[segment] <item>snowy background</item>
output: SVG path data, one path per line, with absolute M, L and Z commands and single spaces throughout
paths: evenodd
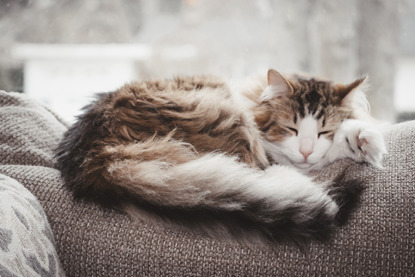
M 266 74 L 267 69 L 272 67 L 284 73 L 303 72 L 332 79 L 337 82 L 349 82 L 364 75 L 370 75 L 371 88 L 369 95 L 373 116 L 390 122 L 415 119 L 415 0 L 347 0 L 142 0 L 0 0 L 0 89 L 27 93 L 45 103 L 68 120 L 72 120 L 82 106 L 89 102 L 96 92 L 111 91 L 129 81 L 169 77 L 181 74 L 217 74 L 234 79 L 239 79 L 255 74 Z

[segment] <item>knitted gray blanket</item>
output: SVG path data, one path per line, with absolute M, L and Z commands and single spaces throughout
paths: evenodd
M 57 252 L 67 276 L 321 276 L 413 276 L 415 269 L 415 173 L 415 122 L 394 125 L 385 130 L 389 153 L 384 162 L 385 169 L 379 170 L 365 164 L 358 164 L 348 160 L 339 161 L 316 176 L 322 180 L 332 179 L 346 166 L 350 166 L 349 176 L 365 180 L 367 186 L 360 206 L 346 226 L 339 229 L 332 240 L 325 243 L 311 242 L 302 249 L 289 243 L 280 243 L 267 248 L 245 245 L 229 240 L 220 241 L 204 237 L 197 233 L 173 227 L 168 228 L 156 220 L 133 222 L 126 216 L 116 211 L 103 209 L 91 203 L 74 202 L 70 192 L 65 189 L 58 170 L 54 169 L 53 151 L 68 126 L 51 111 L 23 94 L 0 92 L 0 173 L 9 176 L 22 184 L 39 200 L 45 211 L 55 236 Z

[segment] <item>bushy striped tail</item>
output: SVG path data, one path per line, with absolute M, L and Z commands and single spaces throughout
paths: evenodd
M 79 170 L 75 179 L 82 181 L 82 185 L 70 183 L 78 196 L 91 198 L 103 204 L 114 203 L 121 205 L 131 214 L 140 214 L 140 208 L 159 215 L 172 221 L 180 222 L 187 226 L 196 227 L 214 236 L 232 236 L 250 240 L 247 236 L 256 237 L 266 237 L 272 240 L 281 240 L 288 237 L 295 240 L 312 239 L 325 239 L 337 223 L 346 213 L 340 209 L 345 196 L 350 196 L 350 192 L 343 182 L 342 178 L 338 178 L 335 185 L 317 184 L 310 178 L 289 167 L 273 166 L 264 171 L 249 167 L 233 158 L 219 153 L 196 155 L 189 145 L 169 139 L 156 141 L 140 142 L 127 146 L 106 147 L 94 153 L 95 158 L 88 160 L 88 154 L 83 163 L 90 171 Z M 74 180 L 73 176 L 64 176 L 67 181 Z M 94 164 L 86 165 L 89 161 Z

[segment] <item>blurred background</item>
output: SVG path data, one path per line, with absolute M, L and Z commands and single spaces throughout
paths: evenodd
M 349 82 L 364 75 L 370 75 L 371 88 L 368 95 L 372 108 L 372 113 L 376 118 L 392 122 L 415 119 L 415 0 L 296 0 L 87 0 L 0 0 L 0 90 L 24 92 L 48 105 L 71 122 L 82 106 L 90 102 L 96 92 L 112 91 L 128 81 L 170 77 L 182 74 L 214 74 L 235 79 L 240 79 L 251 75 L 266 74 L 268 68 L 274 68 L 283 73 L 301 72 L 329 78 L 336 82 Z

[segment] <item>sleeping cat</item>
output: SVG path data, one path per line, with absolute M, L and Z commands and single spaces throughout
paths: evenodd
M 57 164 L 68 187 L 73 191 L 75 198 L 93 200 L 104 206 L 124 209 L 136 206 L 179 221 L 190 217 L 187 223 L 195 225 L 216 225 L 218 219 L 231 233 L 258 232 L 274 240 L 287 236 L 296 239 L 325 237 L 352 205 L 348 201 L 357 200 L 362 184 L 357 180 L 345 180 L 341 175 L 332 183 L 316 183 L 304 173 L 317 170 L 338 159 L 350 158 L 380 166 L 385 147 L 381 133 L 370 123 L 360 119 L 367 111 L 367 102 L 361 89 L 363 78 L 346 85 L 336 85 L 326 81 L 295 76 L 287 78 L 271 68 L 266 78 L 259 78 L 240 89 L 230 89 L 226 82 L 214 77 L 192 77 L 127 84 L 114 92 L 100 95 L 85 111 L 65 135 L 56 152 Z

